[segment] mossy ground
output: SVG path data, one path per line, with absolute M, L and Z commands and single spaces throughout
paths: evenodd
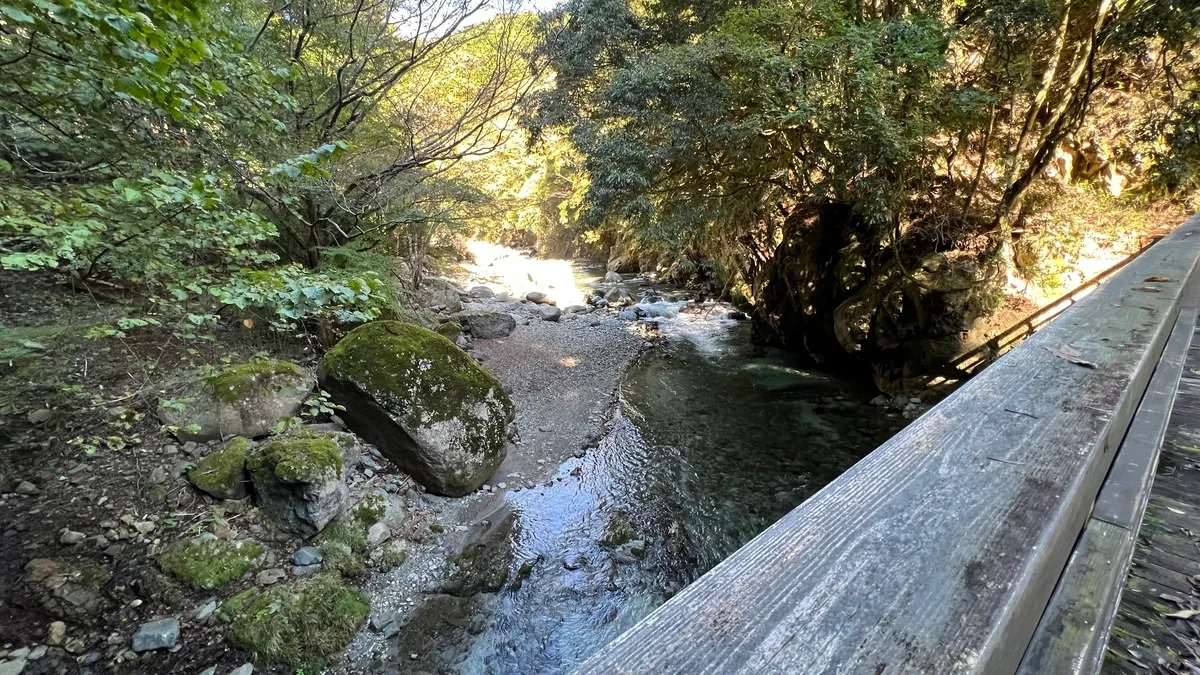
M 341 448 L 335 441 L 327 436 L 312 435 L 295 437 L 271 441 L 247 457 L 246 466 L 252 475 L 272 474 L 279 479 L 288 482 L 310 482 L 331 472 L 341 477 L 343 460 Z
M 408 552 L 402 543 L 398 542 L 391 542 L 382 549 L 378 557 L 378 567 L 383 571 L 389 571 L 403 564 L 407 559 Z
M 362 593 L 345 585 L 335 574 L 321 573 L 315 576 L 263 590 L 253 589 L 228 599 L 221 612 L 230 623 L 227 635 L 231 643 L 250 652 L 257 661 L 286 664 L 295 668 L 319 668 L 341 653 L 365 621 L 370 611 L 369 603 Z
M 296 364 L 284 361 L 272 360 L 263 360 L 254 362 L 229 366 L 218 373 L 205 378 L 204 382 L 213 388 L 213 392 L 221 401 L 230 402 L 240 400 L 265 391 L 277 392 L 288 386 L 294 386 L 303 379 L 304 373 Z
M 205 541 L 185 540 L 174 543 L 159 556 L 159 563 L 163 570 L 199 588 L 209 590 L 219 588 L 238 580 L 245 574 L 258 568 L 264 552 L 263 546 L 258 541 L 248 540 L 234 542 L 218 539 Z
M 227 442 L 223 448 L 204 457 L 189 473 L 189 480 L 198 488 L 218 498 L 231 498 L 238 484 L 245 480 L 245 469 L 246 459 L 253 446 L 246 438 L 238 437 Z

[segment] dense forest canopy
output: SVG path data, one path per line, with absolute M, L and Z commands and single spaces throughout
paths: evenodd
M 722 2 L 569 0 L 544 16 L 489 0 L 295 0 L 180 3 L 173 0 L 4 0 L 0 9 L 0 256 L 5 269 L 60 273 L 81 287 L 137 289 L 156 299 L 158 310 L 123 320 L 114 333 L 178 316 L 197 326 L 222 321 L 222 308 L 258 309 L 283 328 L 305 323 L 325 332 L 392 310 L 396 277 L 419 287 L 432 247 L 467 233 L 537 248 L 549 256 L 612 255 L 616 268 L 658 270 L 673 280 L 705 283 L 751 307 L 761 336 L 826 362 L 870 366 L 882 387 L 937 368 L 967 347 L 973 327 L 997 307 L 1010 276 L 1038 266 L 1037 241 L 1081 203 L 1112 220 L 1170 205 L 1173 215 L 1192 207 L 1200 182 L 1200 93 L 1195 54 L 1200 6 L 1195 0 L 1007 0 L 1003 2 Z

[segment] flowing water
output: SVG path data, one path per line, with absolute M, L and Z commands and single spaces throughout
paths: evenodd
M 621 384 L 619 416 L 597 449 L 562 465 L 551 488 L 509 494 L 520 524 L 515 532 L 516 560 L 534 563 L 530 575 L 517 590 L 508 590 L 482 600 L 476 627 L 445 670 L 452 673 L 565 673 L 738 548 L 897 431 L 905 421 L 866 403 L 874 393 L 854 384 L 799 367 L 783 354 L 754 348 L 745 322 L 714 318 L 721 313 L 683 314 L 681 302 L 661 301 L 640 306 L 658 322 L 664 340 L 635 363 Z M 645 540 L 644 558 L 599 543 L 613 527 L 626 521 L 635 539 Z

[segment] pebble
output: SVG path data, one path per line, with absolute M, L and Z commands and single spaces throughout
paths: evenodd
M 294 576 L 304 576 L 316 573 L 322 567 L 319 565 L 310 565 L 306 566 L 292 566 L 291 571 Z
M 144 535 L 153 531 L 156 527 L 154 523 L 147 521 L 140 521 L 133 524 L 134 529 L 139 533 Z
M 156 467 L 150 474 L 149 481 L 152 485 L 159 485 L 165 483 L 168 478 L 168 473 L 162 465 Z
M 26 659 L 29 655 L 31 650 L 27 647 L 22 647 L 14 650 L 9 653 L 7 658 L 12 659 Z
M 78 544 L 83 541 L 86 537 L 84 533 L 68 530 L 66 530 L 60 535 L 59 542 L 65 545 L 73 545 Z
M 292 557 L 293 563 L 299 566 L 307 566 L 321 563 L 324 557 L 318 548 L 311 546 L 306 546 L 297 550 Z
M 46 655 L 48 649 L 46 645 L 40 645 L 35 648 L 29 653 L 28 660 L 33 661 L 38 660 L 42 658 Z
M 32 483 L 28 481 L 22 480 L 15 489 L 15 493 L 23 495 L 34 495 L 38 494 L 38 488 Z
M 370 527 L 367 534 L 367 540 L 369 545 L 376 546 L 387 540 L 391 534 L 390 530 L 387 525 L 381 522 L 377 522 Z
M 64 648 L 67 652 L 74 654 L 82 653 L 86 649 L 86 645 L 81 638 L 71 638 L 66 640 Z
M 197 621 L 204 621 L 212 615 L 216 610 L 218 606 L 218 602 L 214 599 L 206 603 L 196 610 L 194 616 Z
M 26 661 L 22 659 L 17 659 L 15 660 L 0 662 L 0 675 L 20 675 L 25 668 L 26 664 Z
M 56 646 L 62 644 L 66 633 L 66 624 L 60 621 L 56 621 L 49 624 L 47 644 Z
M 173 647 L 178 640 L 180 629 L 180 624 L 177 618 L 167 618 L 148 622 L 139 627 L 132 639 L 132 647 L 135 652 L 140 652 Z
M 254 666 L 250 663 L 246 663 L 231 671 L 229 675 L 251 675 L 254 671 Z
M 86 653 L 80 660 L 80 664 L 84 666 L 92 665 L 100 661 L 103 657 L 101 653 L 97 651 Z
M 216 671 L 216 666 L 210 666 L 199 673 L 199 675 L 215 675 Z
M 504 490 L 507 489 L 507 484 L 503 482 L 496 484 L 496 488 L 500 490 Z

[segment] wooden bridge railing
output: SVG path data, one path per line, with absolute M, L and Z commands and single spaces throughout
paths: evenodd
M 1071 555 L 1077 544 L 1087 546 L 1090 521 L 1130 523 L 1141 518 L 1137 501 L 1146 489 L 1131 467 L 1150 461 L 1146 448 L 1162 437 L 1143 410 L 1163 412 L 1163 394 L 1178 360 L 1164 351 L 1179 315 L 1200 254 L 1200 219 L 1190 220 L 904 430 L 584 663 L 580 673 L 1014 673 L 1031 652 L 1022 672 L 1080 672 L 1082 668 L 1043 670 L 1038 664 L 1080 662 L 1079 650 L 1058 648 L 1080 634 L 1063 626 L 1099 625 L 1102 615 L 1079 621 L 1080 613 L 1105 611 L 1084 589 L 1097 581 L 1091 567 L 1122 577 L 1129 557 Z M 1111 514 L 1098 518 L 1092 509 L 1103 485 Z M 1113 472 L 1134 477 L 1105 484 L 1119 446 L 1123 457 Z

